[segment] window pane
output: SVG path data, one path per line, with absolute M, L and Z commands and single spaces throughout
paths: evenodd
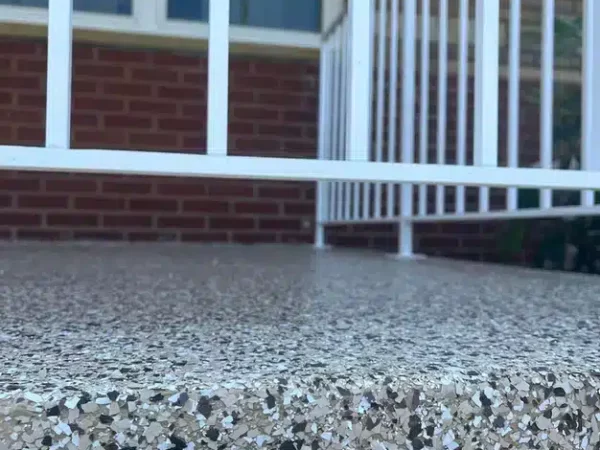
M 123 15 L 132 15 L 132 0 L 73 0 L 74 10 L 101 13 Z
M 73 0 L 74 10 L 78 11 L 93 12 L 122 15 L 132 15 L 132 0 Z M 0 0 L 0 5 L 28 6 L 33 7 L 48 7 L 48 0 Z
M 3 5 L 26 6 L 35 7 L 47 7 L 48 5 L 48 0 L 0 0 L 0 4 Z
M 290 29 L 294 30 L 309 31 L 320 31 L 320 0 L 233 0 L 232 5 L 236 3 L 241 14 L 238 21 L 233 19 L 232 22 L 242 24 L 261 27 Z
M 167 17 L 170 19 L 197 21 L 208 21 L 208 0 L 168 0 L 167 11 Z
M 278 28 L 307 31 L 320 31 L 320 20 L 321 0 L 231 0 L 230 20 L 232 24 L 239 24 L 259 27 Z M 208 21 L 208 0 L 168 0 L 168 18 L 173 19 L 197 21 Z

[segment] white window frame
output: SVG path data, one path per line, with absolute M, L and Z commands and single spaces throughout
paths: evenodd
M 73 25 L 74 29 L 136 35 L 144 35 L 171 38 L 180 38 L 194 40 L 208 40 L 209 32 L 209 23 L 171 19 L 167 18 L 167 0 L 133 0 L 132 16 L 77 11 L 73 11 Z M 292 30 L 235 25 L 231 24 L 229 31 L 231 44 L 239 44 L 278 47 L 292 47 L 302 49 L 319 49 L 321 44 L 321 33 Z M 0 5 L 0 23 L 20 24 L 25 25 L 48 26 L 48 10 L 44 8 L 23 6 Z M 334 15 L 338 9 L 336 4 L 341 0 L 322 0 L 322 8 L 323 24 L 327 24 L 331 20 L 329 16 Z

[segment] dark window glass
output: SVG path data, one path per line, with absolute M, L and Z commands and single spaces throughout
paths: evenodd
M 321 0 L 231 0 L 230 21 L 234 24 L 271 28 L 279 28 L 303 31 L 319 31 L 321 18 Z M 168 18 L 173 19 L 196 21 L 208 21 L 208 0 L 168 0 L 168 9 L 167 14 Z
M 79 11 L 92 12 L 122 15 L 132 15 L 132 0 L 73 0 L 74 10 Z M 0 0 L 0 5 L 28 6 L 33 7 L 41 7 L 48 8 L 48 0 Z
M 208 21 L 208 0 L 168 0 L 167 9 L 167 18 L 174 19 L 196 21 Z

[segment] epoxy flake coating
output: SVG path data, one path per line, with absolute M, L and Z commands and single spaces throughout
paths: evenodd
M 441 260 L 395 261 L 376 253 L 346 251 L 316 252 L 307 247 L 279 246 L 231 247 L 168 245 L 35 245 L 0 246 L 0 449 L 170 449 L 407 449 L 600 448 L 600 352 L 598 337 L 600 326 L 600 278 Z

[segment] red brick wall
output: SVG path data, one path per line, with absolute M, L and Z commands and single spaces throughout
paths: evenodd
M 313 242 L 315 183 L 276 182 L 86 175 L 51 173 L 21 173 L 0 171 L 0 239 L 93 239 L 143 241 L 230 242 L 248 243 L 269 242 Z M 169 51 L 144 51 L 76 45 L 74 51 L 72 135 L 72 147 L 159 150 L 196 153 L 205 152 L 206 62 L 204 55 L 179 54 Z M 252 57 L 232 57 L 230 80 L 230 144 L 232 154 L 290 157 L 315 157 L 318 83 L 318 69 L 316 61 L 290 61 Z M 12 40 L 0 38 L 0 144 L 41 145 L 44 139 L 46 47 L 43 41 Z M 423 224 L 416 227 L 416 249 L 424 253 L 479 259 L 495 259 L 495 232 L 501 224 L 493 223 Z M 397 233 L 391 225 L 363 225 L 351 227 L 337 227 L 328 232 L 328 241 L 338 245 L 366 246 L 394 249 Z M 448 138 L 448 155 L 451 160 L 455 149 L 455 90 L 450 79 Z M 522 113 L 522 136 L 535 152 L 537 115 Z M 430 149 L 435 149 L 435 79 L 431 80 Z M 471 196 L 469 204 L 474 205 L 475 197 Z
M 51 173 L 26 173 L 0 172 L 0 237 L 22 239 L 75 239 L 219 241 L 242 242 L 313 242 L 314 183 L 284 183 L 198 179 L 100 176 Z M 205 153 L 206 61 L 204 55 L 181 55 L 173 52 L 124 50 L 78 45 L 74 47 L 72 147 L 165 150 L 193 153 Z M 318 66 L 313 62 L 233 58 L 231 65 L 230 145 L 233 154 L 314 158 L 316 146 L 316 112 L 318 85 Z M 44 140 L 46 48 L 43 41 L 16 41 L 4 39 L 0 41 L 0 144 L 42 145 Z

